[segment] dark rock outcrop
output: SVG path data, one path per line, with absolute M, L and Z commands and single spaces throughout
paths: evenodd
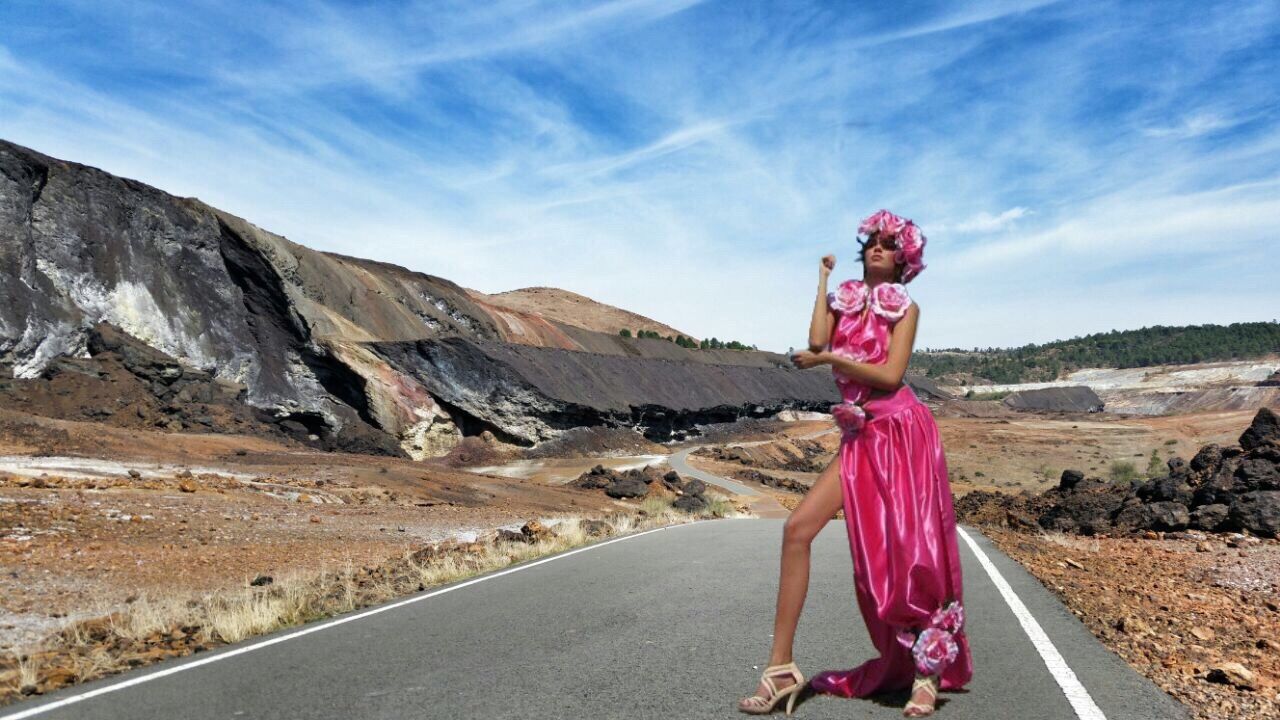
M 789 478 L 779 477 L 753 469 L 745 469 L 734 472 L 732 476 L 737 479 L 752 482 L 757 482 L 767 486 L 800 494 L 808 493 L 809 486 Z
M 1239 438 L 1240 447 L 1249 452 L 1268 443 L 1275 443 L 1280 444 L 1280 417 L 1275 412 L 1268 408 L 1262 408 L 1258 412 L 1250 426 Z
M 1089 386 L 1071 386 L 1067 387 L 1053 387 L 1016 391 L 1003 398 L 1003 404 L 1017 410 L 1079 412 L 1101 412 L 1104 406 L 1102 399 Z
M 424 386 L 453 416 L 465 418 L 506 438 L 529 443 L 549 438 L 566 429 L 584 425 L 635 427 L 652 439 L 680 437 L 699 424 L 771 415 L 784 408 L 825 409 L 839 397 L 828 371 L 685 363 L 661 359 L 618 356 L 482 341 L 456 336 L 408 343 L 371 343 L 370 348 L 393 368 Z
M 678 495 L 672 504 L 675 508 L 692 513 L 703 511 L 710 504 L 705 495 L 707 487 L 704 482 L 695 478 L 683 479 L 675 470 L 660 474 L 654 466 L 618 471 L 597 465 L 570 483 L 572 487 L 590 490 L 602 489 L 607 496 L 619 499 L 639 498 L 657 494 Z
M 1077 470 L 1064 470 L 1059 485 L 1037 496 L 1014 496 L 985 492 L 970 493 L 956 503 L 957 516 L 976 522 L 994 522 L 1004 525 L 1030 525 L 1076 533 L 1200 530 L 1248 532 L 1259 536 L 1280 538 L 1280 429 L 1275 412 L 1265 407 L 1257 412 L 1248 428 L 1240 435 L 1240 446 L 1227 447 L 1211 444 L 1203 446 L 1188 465 L 1170 459 L 1170 474 L 1133 486 L 1086 477 Z

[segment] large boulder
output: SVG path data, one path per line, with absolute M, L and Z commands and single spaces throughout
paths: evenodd
M 1082 471 L 1071 469 L 1065 469 L 1060 476 L 1060 481 L 1058 487 L 1060 491 L 1068 491 L 1072 490 L 1084 479 L 1084 475 Z
M 1198 506 L 1190 513 L 1189 527 L 1207 531 L 1217 531 L 1228 517 L 1229 505 L 1217 503 Z
M 604 488 L 605 494 L 616 499 L 643 497 L 648 493 L 648 486 L 641 478 L 635 477 L 619 477 Z
M 681 489 L 685 496 L 701 496 L 705 493 L 707 486 L 703 481 L 696 478 L 689 478 L 684 483 Z
M 1245 530 L 1262 537 L 1280 537 L 1280 491 L 1257 491 L 1241 494 L 1229 507 L 1228 522 L 1235 529 Z
M 673 503 L 673 507 L 679 510 L 690 513 L 697 513 L 707 508 L 709 504 L 707 500 L 704 496 L 700 495 L 684 495 L 676 499 Z
M 1272 409 L 1264 407 L 1258 410 L 1250 425 L 1239 438 L 1239 444 L 1246 452 L 1269 442 L 1280 444 L 1280 418 Z
M 1119 510 L 1126 494 L 1117 488 L 1111 488 L 1069 493 L 1057 499 L 1055 503 L 1039 517 L 1039 524 L 1046 529 L 1090 535 L 1105 532 L 1111 528 L 1113 515 Z
M 1147 529 L 1165 531 L 1173 531 L 1185 529 L 1188 525 L 1190 517 L 1187 507 L 1180 503 L 1172 501 L 1157 501 L 1145 505 L 1146 512 L 1148 519 Z
M 1166 476 L 1150 480 L 1137 487 L 1135 493 L 1142 500 L 1148 503 L 1166 501 L 1175 501 L 1185 505 L 1191 503 L 1193 498 L 1193 490 L 1183 479 Z

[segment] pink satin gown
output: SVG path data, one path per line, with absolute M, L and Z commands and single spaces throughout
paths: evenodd
M 962 578 L 954 514 L 943 447 L 933 415 L 906 384 L 889 396 L 868 400 L 871 389 L 833 370 L 844 401 L 831 409 L 843 433 L 839 452 L 844 514 L 853 561 L 856 598 L 869 635 L 879 655 L 847 670 L 829 670 L 816 674 L 810 682 L 815 691 L 846 697 L 863 697 L 882 692 L 909 688 L 916 673 L 939 674 L 941 690 L 956 690 L 972 678 L 972 661 L 963 625 Z M 831 343 L 832 352 L 863 362 L 879 364 L 887 360 L 891 328 L 904 314 L 911 301 L 901 283 L 881 283 L 869 289 L 859 280 L 849 280 L 829 295 L 828 301 L 838 317 Z

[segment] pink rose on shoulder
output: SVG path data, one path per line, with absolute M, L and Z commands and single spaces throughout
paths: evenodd
M 854 314 L 861 311 L 867 297 L 867 288 L 861 280 L 847 280 L 839 284 L 835 290 L 828 293 L 828 304 L 832 309 L 845 314 Z
M 872 310 L 881 316 L 892 321 L 898 320 L 904 316 L 911 301 L 904 285 L 900 283 L 880 283 L 874 287 L 871 293 Z
M 913 648 L 912 652 L 917 670 L 924 675 L 935 675 L 957 658 L 959 650 L 957 643 L 949 632 L 931 626 L 920 633 Z

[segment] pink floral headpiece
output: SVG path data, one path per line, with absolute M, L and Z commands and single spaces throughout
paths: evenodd
M 869 238 L 874 233 L 897 238 L 898 248 L 895 252 L 895 262 L 903 264 L 901 283 L 907 283 L 922 271 L 926 266 L 922 259 L 924 247 L 927 240 L 913 221 L 901 217 L 883 208 L 860 222 L 858 234 Z

